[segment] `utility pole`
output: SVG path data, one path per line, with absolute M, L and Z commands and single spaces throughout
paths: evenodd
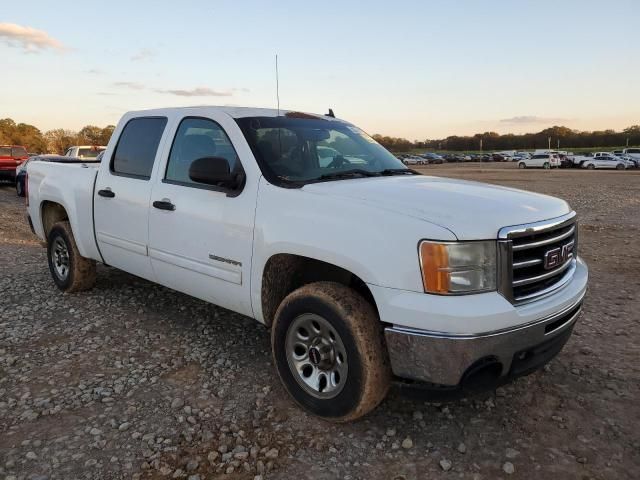
M 483 140 L 484 139 L 480 138 L 480 150 L 481 154 L 483 150 Z M 628 143 L 628 138 L 627 141 Z
M 627 137 L 626 140 L 626 147 L 630 146 L 629 145 L 629 137 Z
M 557 150 L 561 149 L 560 148 L 560 140 L 558 137 L 557 142 Z
M 551 138 L 549 135 L 548 140 L 548 150 L 551 150 Z

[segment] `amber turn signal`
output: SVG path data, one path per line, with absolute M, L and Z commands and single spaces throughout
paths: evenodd
M 446 245 L 442 244 L 426 242 L 420 243 L 420 258 L 422 271 L 423 283 L 425 292 L 445 294 L 449 292 L 450 288 L 449 263 L 449 255 Z

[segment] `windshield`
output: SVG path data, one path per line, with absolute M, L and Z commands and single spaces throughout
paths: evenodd
M 318 181 L 338 180 L 355 176 L 376 176 L 380 174 L 387 174 L 391 171 L 410 172 L 405 165 L 359 128 L 341 122 L 306 116 L 289 113 L 288 116 L 270 117 L 249 117 L 236 119 L 260 165 L 262 172 L 268 180 L 276 184 L 281 183 L 303 184 Z

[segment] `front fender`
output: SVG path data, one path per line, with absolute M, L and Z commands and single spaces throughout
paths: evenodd
M 455 241 L 455 237 L 451 231 L 420 219 L 331 196 L 321 196 L 306 192 L 302 189 L 289 189 L 273 186 L 262 178 L 259 187 L 255 225 L 251 282 L 252 306 L 257 319 L 263 321 L 261 301 L 261 288 L 264 269 L 269 259 L 275 254 L 293 254 L 318 260 L 337 266 L 350 272 L 369 284 L 391 288 L 422 292 L 423 288 L 418 255 L 418 242 L 425 238 Z

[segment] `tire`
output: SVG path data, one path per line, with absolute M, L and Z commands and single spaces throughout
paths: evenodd
M 63 221 L 54 224 L 47 238 L 47 255 L 50 272 L 57 287 L 64 292 L 69 293 L 91 289 L 95 283 L 96 273 L 96 266 L 95 261 L 82 257 L 78 250 L 69 222 Z
M 550 169 L 550 164 L 547 162 L 546 161 L 543 165 L 543 168 L 546 169 Z
M 593 164 L 588 164 L 586 168 L 590 170 L 591 170 L 595 169 L 595 165 Z
M 17 181 L 16 184 L 16 192 L 17 196 L 22 197 L 25 195 L 23 188 L 23 187 L 20 181 Z
M 271 334 L 273 357 L 278 373 L 286 390 L 303 409 L 314 415 L 333 422 L 348 422 L 363 416 L 375 408 L 385 397 L 390 385 L 391 372 L 381 324 L 373 307 L 361 296 L 349 287 L 334 282 L 318 282 L 303 286 L 290 294 L 283 300 L 276 312 Z
M 617 170 L 624 170 L 625 168 L 626 167 L 622 164 L 617 164 L 616 167 Z
M 522 169 L 526 169 L 527 166 L 526 165 L 524 162 L 520 162 L 518 165 L 518 168 Z

